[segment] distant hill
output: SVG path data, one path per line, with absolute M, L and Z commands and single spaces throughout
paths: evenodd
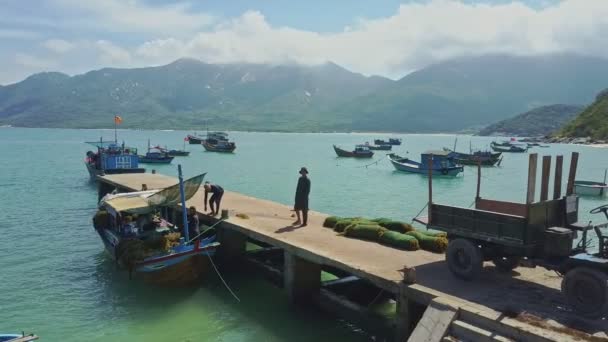
M 486 136 L 519 136 L 526 137 L 547 136 L 557 131 L 574 118 L 579 113 L 584 109 L 584 106 L 579 106 L 556 104 L 557 105 L 543 106 L 488 126 L 480 131 L 477 135 Z
M 492 56 L 456 59 L 427 67 L 408 75 L 397 81 L 354 73 L 332 63 L 315 66 L 244 64 L 208 64 L 194 59 L 181 59 L 165 66 L 131 69 L 106 68 L 74 76 L 57 73 L 38 73 L 18 83 L 0 87 L 0 125 L 35 127 L 62 127 L 87 128 L 112 127 L 112 115 L 119 114 L 124 117 L 123 128 L 201 128 L 207 124 L 217 129 L 296 131 L 357 131 L 454 132 L 490 124 L 536 107 L 557 103 L 587 104 L 593 101 L 592 95 L 605 88 L 608 77 L 608 60 L 588 57 L 559 55 L 539 57 Z
M 608 88 L 597 95 L 595 102 L 588 107 L 573 120 L 562 129 L 557 135 L 563 137 L 590 137 L 597 140 L 608 140 Z

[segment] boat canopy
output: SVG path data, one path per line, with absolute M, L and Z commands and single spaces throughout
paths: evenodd
M 127 212 L 135 214 L 140 214 L 152 212 L 156 207 L 163 206 L 175 206 L 181 202 L 180 196 L 179 183 L 161 190 L 156 190 L 133 192 L 110 195 L 108 195 L 100 201 L 100 206 L 106 207 L 115 214 L 119 212 Z M 185 199 L 188 200 L 193 197 L 200 187 L 206 173 L 184 180 L 184 184 Z

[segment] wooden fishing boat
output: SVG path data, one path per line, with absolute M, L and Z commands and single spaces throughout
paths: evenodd
M 205 175 L 204 173 L 183 182 L 181 168 L 178 164 L 179 183 L 165 189 L 106 195 L 100 202 L 98 211 L 93 219 L 94 226 L 111 257 L 121 266 L 127 269 L 131 275 L 141 275 L 146 281 L 164 285 L 179 285 L 189 283 L 200 278 L 205 270 L 204 262 L 214 254 L 219 245 L 212 230 L 206 230 L 197 236 L 190 236 L 186 211 L 182 211 L 182 229 L 169 222 L 167 217 L 179 203 L 185 209 L 187 199 L 191 198 L 198 190 Z
M 169 150 L 167 147 L 163 148 L 160 146 L 155 146 L 155 149 L 157 149 L 161 151 L 161 152 L 165 152 L 168 156 L 172 157 L 181 156 L 189 156 L 189 154 L 190 152 L 185 150 L 185 146 L 183 150 L 177 150 L 173 149 Z
M 144 173 L 145 169 L 139 167 L 139 158 L 136 148 L 128 147 L 123 144 L 118 145 L 115 141 L 109 142 L 105 142 L 101 138 L 99 142 L 86 142 L 97 148 L 97 152 L 89 151 L 86 153 L 85 164 L 91 179 L 96 180 L 97 175 L 108 174 L 137 173 Z
M 375 145 L 400 145 L 402 144 L 402 140 L 398 138 L 390 138 L 386 141 L 381 139 L 375 139 L 374 142 Z
M 230 142 L 225 140 L 217 140 L 214 142 L 206 140 L 202 142 L 202 146 L 204 147 L 206 151 L 211 152 L 229 153 L 233 153 L 236 148 L 236 144 L 234 142 Z
M 478 151 L 470 153 L 464 153 L 452 151 L 448 149 L 444 148 L 444 151 L 448 152 L 450 157 L 453 159 L 456 164 L 463 165 L 476 165 L 480 164 L 483 166 L 493 166 L 498 164 L 501 160 L 502 152 Z
M 169 155 L 167 151 L 159 147 L 150 147 L 150 142 L 148 139 L 148 152 L 144 155 L 139 155 L 139 163 L 163 164 L 167 164 L 171 163 L 174 157 Z
M 374 153 L 365 145 L 356 145 L 354 150 L 352 151 L 348 151 L 340 148 L 335 145 L 333 145 L 334 150 L 338 156 L 339 157 L 365 158 L 369 158 L 373 157 Z
M 200 145 L 205 138 L 201 136 L 197 135 L 188 134 L 186 138 L 184 139 L 190 144 Z
M 27 342 L 34 341 L 39 339 L 39 337 L 33 334 L 27 335 L 23 333 L 19 334 L 4 334 L 0 333 L 0 342 Z
M 491 146 L 492 150 L 496 152 L 505 152 L 520 153 L 527 152 L 528 148 L 529 148 L 527 144 L 520 144 L 512 142 L 507 141 L 505 142 L 492 142 L 490 146 Z
M 366 143 L 366 146 L 371 150 L 392 150 L 392 146 L 394 146 L 389 144 L 377 145 L 370 145 Z
M 605 170 L 603 182 L 591 181 L 576 180 L 574 183 L 575 192 L 577 195 L 588 196 L 604 196 L 608 191 L 608 186 L 606 183 L 608 170 Z
M 463 172 L 463 166 L 457 165 L 449 155 L 449 153 L 444 151 L 429 151 L 421 154 L 421 162 L 416 161 L 401 157 L 395 154 L 389 154 L 388 157 L 395 169 L 399 171 L 429 175 L 429 165 L 432 164 L 431 171 L 433 175 L 444 176 L 455 176 L 462 172 Z

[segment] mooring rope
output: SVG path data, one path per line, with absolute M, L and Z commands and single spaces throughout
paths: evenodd
M 195 237 L 189 240 L 187 243 L 190 243 L 201 236 L 208 231 L 215 228 L 215 226 L 224 221 L 224 219 L 220 219 L 220 220 L 211 226 L 206 229 Z
M 412 223 L 414 222 L 417 217 L 418 219 L 418 217 L 428 206 L 428 201 L 423 208 L 416 214 L 418 215 L 415 215 L 411 222 Z
M 240 302 L 240 300 L 236 294 L 234 293 L 225 280 L 222 276 L 212 259 L 208 252 L 206 254 L 210 261 L 216 273 L 219 277 L 224 285 L 234 298 L 239 302 Z

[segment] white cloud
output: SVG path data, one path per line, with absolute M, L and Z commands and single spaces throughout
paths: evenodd
M 61 54 L 64 53 L 68 52 L 74 48 L 74 44 L 65 40 L 59 39 L 50 39 L 43 42 L 42 45 L 46 48 L 53 52 Z
M 310 64 L 332 61 L 362 73 L 398 76 L 431 63 L 458 56 L 497 53 L 528 55 L 563 52 L 588 53 L 608 57 L 608 36 L 601 32 L 608 32 L 608 0 L 565 0 L 553 6 L 534 9 L 519 2 L 498 5 L 486 4 L 469 4 L 451 0 L 432 0 L 401 5 L 397 13 L 391 17 L 369 20 L 362 19 L 338 33 L 320 33 L 270 25 L 261 13 L 254 11 L 248 12 L 239 17 L 218 24 L 211 30 L 199 33 L 188 39 L 158 39 L 145 42 L 135 49 L 136 54 L 148 62 L 163 63 L 183 56 L 198 58 L 210 62 L 228 63 L 233 62 L 274 63 L 295 62 Z
M 99 50 L 101 54 L 99 58 L 101 62 L 107 65 L 112 66 L 123 66 L 127 65 L 131 63 L 131 54 L 127 50 L 115 45 L 108 41 L 103 40 L 99 40 L 95 42 L 95 47 Z
M 99 27 L 110 32 L 139 32 L 164 34 L 169 33 L 177 34 L 193 32 L 209 25 L 213 22 L 213 16 L 203 13 L 194 13 L 188 4 L 184 3 L 160 6 L 152 6 L 137 0 L 104 0 L 100 1 L 64 0 L 52 0 L 57 4 L 69 11 L 77 11 L 80 19 L 70 19 L 77 24 L 92 27 Z
M 29 54 L 23 53 L 17 53 L 14 57 L 14 61 L 16 64 L 26 68 L 27 69 L 33 69 L 41 71 L 44 70 L 48 70 L 57 66 L 56 62 L 46 59 L 37 57 Z

